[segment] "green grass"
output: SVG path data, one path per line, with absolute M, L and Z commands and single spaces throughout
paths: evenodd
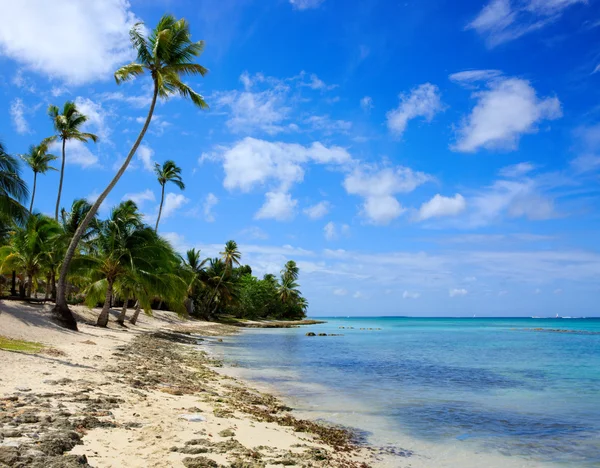
M 15 351 L 27 353 L 38 353 L 45 347 L 41 344 L 36 342 L 32 342 L 21 340 L 17 340 L 4 337 L 0 336 L 0 349 L 8 351 Z

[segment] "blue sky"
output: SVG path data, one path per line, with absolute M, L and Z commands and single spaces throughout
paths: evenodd
M 600 315 L 599 188 L 600 176 L 600 8 L 598 0 L 386 1 L 296 0 L 152 0 L 26 0 L 2 3 L 2 12 L 14 20 L 0 29 L 0 137 L 10 153 L 20 153 L 52 132 L 46 107 L 73 99 L 89 118 L 87 129 L 101 136 L 98 144 L 68 146 L 63 205 L 78 197 L 93 199 L 103 189 L 130 148 L 148 108 L 151 88 L 148 79 L 117 86 L 111 76 L 116 67 L 133 59 L 127 37 L 129 26 L 140 20 L 152 27 L 165 11 L 190 21 L 193 38 L 207 41 L 201 62 L 211 73 L 189 82 L 209 103 L 211 110 L 203 113 L 178 97 L 158 105 L 150 130 L 131 167 L 109 197 L 100 214 L 124 198 L 134 198 L 150 222 L 155 219 L 161 190 L 151 169 L 154 163 L 173 158 L 183 169 L 186 191 L 169 186 L 160 231 L 181 251 L 194 246 L 213 257 L 227 239 L 235 239 L 255 273 L 277 272 L 288 258 L 300 264 L 302 289 L 310 302 L 310 315 L 560 315 L 585 316 Z M 53 213 L 59 174 L 40 177 L 35 209 Z

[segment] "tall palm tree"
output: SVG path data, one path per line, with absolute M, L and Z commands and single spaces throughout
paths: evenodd
M 185 185 L 181 177 L 181 169 L 171 160 L 166 160 L 162 166 L 156 162 L 155 167 L 155 172 L 157 176 L 159 184 L 161 185 L 161 199 L 155 230 L 157 231 L 161 216 L 163 206 L 165 191 L 165 185 L 169 182 L 173 183 L 181 190 L 185 190 Z
M 68 101 L 63 105 L 62 113 L 56 105 L 50 105 L 48 109 L 48 113 L 53 123 L 55 134 L 45 140 L 45 143 L 50 143 L 58 140 L 62 141 L 62 157 L 59 186 L 55 211 L 55 220 L 58 221 L 64 174 L 66 154 L 65 148 L 67 140 L 74 140 L 84 142 L 91 140 L 97 143 L 98 137 L 91 133 L 83 132 L 79 129 L 87 120 L 86 116 L 79 112 L 74 102 Z
M 32 145 L 27 154 L 21 155 L 21 159 L 31 168 L 34 174 L 33 184 L 33 188 L 29 210 L 30 214 L 32 211 L 36 192 L 37 178 L 38 174 L 44 174 L 50 170 L 58 170 L 50 165 L 51 162 L 57 159 L 57 156 L 48 153 L 48 144 L 44 142 L 36 146 Z
M 22 223 L 28 214 L 22 203 L 29 197 L 29 192 L 26 184 L 20 176 L 20 165 L 18 160 L 7 153 L 0 141 L 0 228 L 3 230 L 9 226 L 12 222 Z
M 292 279 L 288 277 L 283 277 L 278 289 L 279 297 L 282 303 L 286 304 L 290 303 L 293 299 L 298 298 L 300 294 L 297 283 Z
M 296 263 L 295 261 L 291 260 L 285 264 L 284 268 L 281 272 L 282 278 L 289 279 L 293 281 L 297 280 L 299 276 L 299 268 Z
M 194 298 L 199 289 L 202 287 L 206 279 L 206 275 L 205 266 L 208 259 L 201 260 L 201 251 L 193 248 L 186 252 L 186 257 L 183 261 L 183 268 L 187 275 L 188 280 L 187 293 L 187 297 L 185 303 L 186 309 L 188 314 L 193 314 L 195 309 Z
M 171 15 L 164 15 L 148 37 L 143 37 L 143 26 L 140 22 L 130 30 L 130 38 L 133 46 L 137 53 L 137 61 L 122 67 L 114 73 L 117 84 L 131 80 L 147 72 L 150 74 L 153 84 L 153 95 L 147 118 L 135 142 L 123 164 L 107 187 L 100 195 L 71 241 L 61 268 L 55 312 L 64 326 L 77 330 L 77 325 L 66 301 L 66 282 L 70 263 L 76 251 L 77 245 L 87 226 L 105 199 L 124 173 L 142 141 L 152 119 L 157 97 L 165 98 L 177 94 L 190 99 L 194 104 L 202 109 L 209 108 L 203 97 L 181 81 L 181 75 L 198 75 L 205 76 L 207 69 L 192 61 L 203 52 L 204 41 L 192 42 L 188 22 L 184 19 L 177 20 Z
M 208 307 L 214 301 L 218 293 L 221 283 L 226 275 L 231 275 L 234 266 L 240 266 L 241 252 L 240 254 L 236 241 L 230 240 L 226 242 L 224 250 L 220 253 L 222 261 L 224 265 L 220 279 L 215 288 L 215 291 L 211 299 L 208 304 Z

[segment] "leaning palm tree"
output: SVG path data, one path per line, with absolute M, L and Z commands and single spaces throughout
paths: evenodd
M 155 162 L 155 172 L 157 176 L 159 184 L 161 185 L 161 200 L 157 219 L 155 229 L 157 231 L 161 216 L 164 201 L 165 189 L 166 183 L 170 182 L 174 183 L 180 190 L 185 190 L 185 185 L 182 180 L 181 175 L 181 169 L 171 160 L 167 160 L 162 166 Z
M 191 62 L 203 52 L 204 41 L 192 42 L 188 23 L 183 19 L 177 20 L 171 15 L 164 15 L 148 37 L 143 36 L 143 26 L 140 22 L 130 30 L 130 38 L 133 46 L 137 53 L 137 61 L 124 66 L 115 72 L 115 77 L 117 84 L 132 80 L 148 71 L 153 83 L 153 95 L 147 118 L 135 142 L 123 164 L 115 176 L 98 198 L 71 241 L 61 268 L 55 312 L 64 326 L 77 330 L 77 325 L 66 301 L 66 282 L 70 263 L 76 251 L 78 243 L 87 226 L 105 199 L 124 173 L 142 141 L 152 119 L 156 101 L 159 96 L 165 99 L 172 95 L 177 94 L 190 99 L 194 104 L 202 109 L 209 108 L 203 97 L 181 81 L 181 75 L 199 75 L 204 76 L 208 70 L 201 65 Z
M 0 228 L 3 230 L 9 226 L 12 222 L 22 223 L 25 219 L 27 215 L 26 209 L 22 204 L 28 198 L 29 192 L 26 184 L 20 176 L 20 165 L 18 160 L 6 152 L 1 142 L 0 144 Z
M 299 273 L 299 269 L 295 261 L 291 260 L 285 264 L 284 268 L 281 272 L 282 278 L 285 278 L 293 280 L 291 281 L 295 281 L 298 279 Z
M 62 141 L 62 157 L 59 186 L 55 211 L 55 220 L 58 221 L 64 174 L 66 155 L 66 141 L 73 140 L 84 142 L 91 140 L 97 143 L 98 137 L 91 133 L 82 132 L 80 128 L 87 120 L 86 116 L 79 112 L 74 102 L 68 101 L 64 104 L 62 112 L 57 106 L 53 105 L 49 106 L 48 113 L 53 123 L 55 134 L 45 140 L 45 144 L 57 141 L 58 140 Z
M 32 211 L 36 192 L 37 178 L 38 174 L 44 174 L 50 170 L 58 170 L 50 165 L 51 162 L 57 159 L 57 156 L 48 153 L 48 146 L 46 142 L 44 142 L 36 146 L 31 146 L 28 153 L 21 155 L 21 159 L 30 167 L 34 174 L 32 195 L 29 210 L 30 214 Z

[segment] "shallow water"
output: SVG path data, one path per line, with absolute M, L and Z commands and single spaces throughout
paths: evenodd
M 409 449 L 432 460 L 445 460 L 444 466 L 458 466 L 475 454 L 489 466 L 524 466 L 600 466 L 600 319 L 494 319 L 336 318 L 323 325 L 293 329 L 261 329 L 247 330 L 217 347 L 229 361 L 240 367 L 242 376 L 278 388 L 303 414 L 364 429 L 373 444 Z M 307 331 L 345 334 L 337 337 L 306 337 Z M 572 333 L 531 330 L 535 328 L 570 330 Z M 382 328 L 378 330 L 363 330 L 359 328 Z

